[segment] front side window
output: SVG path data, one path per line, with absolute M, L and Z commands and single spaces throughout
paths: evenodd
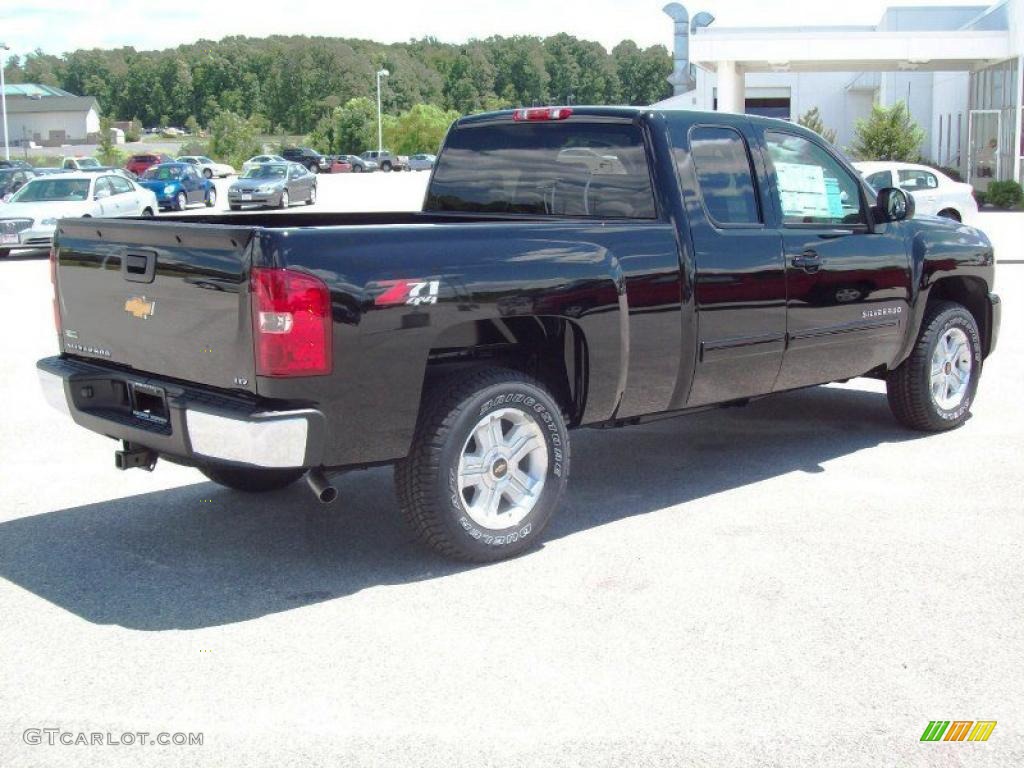
M 576 217 L 653 219 L 656 215 L 646 151 L 640 127 L 627 123 L 547 122 L 526 123 L 507 121 L 458 128 L 450 132 L 446 145 L 436 163 L 424 210 L 436 211 Z
M 861 198 L 860 183 L 828 151 L 806 138 L 792 134 L 770 131 L 765 134 L 768 156 L 776 182 L 775 194 L 783 215 L 783 225 L 855 225 L 866 224 L 866 217 Z
M 865 179 L 870 186 L 876 191 L 891 187 L 893 186 L 892 173 L 888 170 L 884 170 L 868 175 Z
M 699 188 L 707 213 L 716 224 L 723 225 L 760 224 L 760 215 L 753 178 L 753 174 L 745 141 L 733 128 L 702 126 L 692 128 L 689 135 L 691 152 Z
M 133 192 L 132 187 L 129 181 L 119 176 L 112 176 L 107 178 L 113 190 L 114 194 L 123 194 Z
M 917 169 L 900 169 L 898 173 L 901 187 L 908 190 L 923 190 L 934 189 L 938 187 L 938 181 L 936 175 L 930 172 Z

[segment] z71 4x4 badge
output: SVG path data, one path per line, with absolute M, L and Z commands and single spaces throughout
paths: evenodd
M 400 280 L 381 281 L 377 284 L 385 290 L 377 296 L 374 301 L 375 306 L 413 305 L 436 304 L 439 292 L 440 280 L 419 278 Z

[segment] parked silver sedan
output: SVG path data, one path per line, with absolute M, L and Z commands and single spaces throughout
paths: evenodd
M 409 157 L 408 164 L 409 170 L 418 171 L 424 170 L 428 171 L 432 169 L 436 161 L 436 156 L 431 154 L 416 154 Z
M 275 207 L 284 209 L 294 202 L 304 202 L 308 205 L 315 204 L 317 192 L 317 177 L 300 164 L 289 162 L 267 163 L 248 168 L 239 179 L 230 186 L 228 193 L 229 208 L 235 212 L 245 206 Z

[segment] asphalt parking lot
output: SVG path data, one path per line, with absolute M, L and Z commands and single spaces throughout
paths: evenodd
M 134 765 L 625 766 L 1010 766 L 1024 763 L 1024 417 L 1019 400 L 1024 371 L 1024 265 L 1001 265 L 996 286 L 1005 304 L 1000 348 L 985 368 L 972 420 L 953 433 L 926 436 L 901 430 L 890 417 L 880 383 L 866 380 L 800 391 L 748 406 L 610 432 L 576 431 L 568 506 L 549 528 L 542 547 L 512 561 L 481 567 L 454 566 L 409 544 L 397 514 L 389 469 L 339 476 L 340 502 L 324 511 L 303 485 L 254 499 L 205 482 L 196 471 L 163 463 L 152 473 L 115 471 L 112 441 L 77 428 L 42 403 L 33 362 L 55 351 L 46 256 L 22 254 L 0 262 L 0 295 L 7 324 L 0 367 L 0 649 L 0 766 Z M 418 207 L 426 174 L 322 177 L 318 209 L 378 210 Z M 70 732 L 203 732 L 203 746 L 33 746 L 22 740 L 27 728 L 58 728 Z M 998 720 L 986 743 L 920 743 L 925 725 L 933 719 Z M 1002 255 L 1020 248 L 1020 218 L 990 213 L 982 218 Z

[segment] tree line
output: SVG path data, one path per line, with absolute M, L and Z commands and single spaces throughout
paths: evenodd
M 491 109 L 552 103 L 607 104 L 649 104 L 671 94 L 666 78 L 672 69 L 671 57 L 663 45 L 642 49 L 627 39 L 608 52 L 600 43 L 578 39 L 565 33 L 546 38 L 497 36 L 458 45 L 427 38 L 395 44 L 350 39 L 298 36 L 275 36 L 267 38 L 229 37 L 218 42 L 204 41 L 159 51 L 138 51 L 133 48 L 79 50 L 59 56 L 38 51 L 23 57 L 11 57 L 4 71 L 9 83 L 37 82 L 96 97 L 105 116 L 117 120 L 137 119 L 146 125 L 185 125 L 190 118 L 207 127 L 224 111 L 265 124 L 272 133 L 306 134 L 316 129 L 324 131 L 341 120 L 337 111 L 362 98 L 376 102 L 375 71 L 385 67 L 391 74 L 383 80 L 382 97 L 384 112 L 398 116 L 420 105 L 461 114 Z M 363 111 L 365 101 L 357 101 L 358 111 Z

